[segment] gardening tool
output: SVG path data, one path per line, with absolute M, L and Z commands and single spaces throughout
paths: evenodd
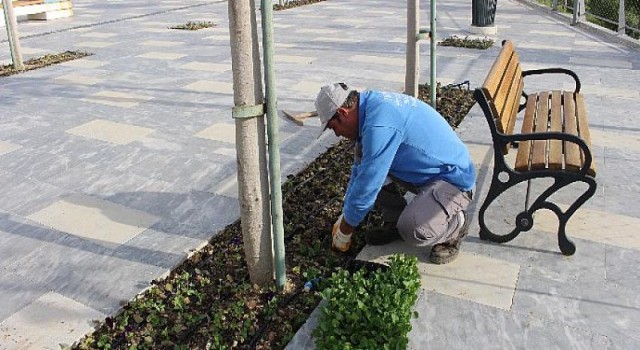
M 311 117 L 317 117 L 318 115 L 319 114 L 315 111 L 309 112 L 304 112 L 296 114 L 283 110 L 283 115 L 295 123 L 300 126 L 304 126 L 304 120 Z

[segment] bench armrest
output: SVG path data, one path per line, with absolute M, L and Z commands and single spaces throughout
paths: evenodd
M 499 133 L 500 141 L 503 145 L 506 145 L 515 142 L 542 140 L 558 140 L 570 142 L 577 144 L 585 156 L 585 160 L 579 172 L 582 176 L 586 175 L 591 166 L 593 159 L 591 152 L 584 140 L 578 136 L 559 132 L 538 132 L 536 133 L 524 133 L 509 135 Z
M 579 79 L 576 73 L 568 69 L 562 68 L 544 68 L 546 69 L 541 69 L 527 70 L 523 71 L 522 74 L 523 78 L 530 75 L 537 75 L 549 73 L 558 73 L 565 74 L 569 75 L 573 77 L 576 85 L 574 93 L 579 93 L 581 88 L 581 84 Z

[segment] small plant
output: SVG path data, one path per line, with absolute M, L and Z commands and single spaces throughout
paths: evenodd
M 403 255 L 392 255 L 388 269 L 384 271 L 380 269 L 369 273 L 363 268 L 351 275 L 346 269 L 340 269 L 331 276 L 330 287 L 321 292 L 326 302 L 321 308 L 321 316 L 318 326 L 314 332 L 317 349 L 333 349 L 337 350 L 350 349 L 406 349 L 408 342 L 407 334 L 411 329 L 410 319 L 418 316 L 413 307 L 417 299 L 420 282 L 416 257 L 407 257 Z
M 463 38 L 454 35 L 448 38 L 447 38 L 442 41 L 438 42 L 438 45 L 445 46 L 461 47 L 466 48 L 483 49 L 487 49 L 491 47 L 494 43 L 494 39 L 482 38 L 483 39 L 477 38 L 470 39 L 467 35 Z
M 189 21 L 189 22 L 171 27 L 169 29 L 187 30 L 191 30 L 192 31 L 207 28 L 215 27 L 218 25 L 210 21 L 199 21 L 195 22 Z
M 24 71 L 27 71 L 52 65 L 92 55 L 93 54 L 82 51 L 67 51 L 57 54 L 49 54 L 39 57 L 30 59 L 24 62 L 25 67 Z M 16 74 L 22 72 L 18 70 L 14 69 L 13 65 L 0 65 L 0 77 Z

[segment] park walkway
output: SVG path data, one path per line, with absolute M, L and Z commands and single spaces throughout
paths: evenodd
M 149 0 L 87 1 L 74 3 L 74 17 L 46 22 L 24 22 L 19 25 L 25 59 L 66 50 L 86 50 L 94 56 L 0 79 L 0 312 L 0 349 L 59 349 L 59 344 L 71 344 L 92 329 L 92 320 L 102 320 L 180 262 L 239 216 L 235 177 L 236 169 L 234 127 L 230 114 L 233 99 L 226 1 Z M 552 216 L 539 213 L 533 230 L 502 246 L 480 241 L 475 210 L 471 229 L 461 258 L 446 267 L 420 263 L 424 291 L 416 307 L 420 315 L 410 335 L 412 349 L 513 349 L 536 348 L 573 349 L 632 349 L 640 347 L 640 296 L 636 293 L 640 283 L 640 238 L 634 233 L 640 224 L 638 165 L 640 158 L 640 57 L 638 49 L 623 46 L 518 2 L 507 0 L 498 4 L 498 40 L 514 40 L 525 69 L 556 66 L 573 69 L 581 77 L 591 124 L 593 147 L 598 169 L 598 192 L 570 221 L 568 233 L 576 241 L 577 253 L 570 258 L 558 254 Z M 330 1 L 274 13 L 279 109 L 310 111 L 320 85 L 341 80 L 357 87 L 402 91 L 404 75 L 405 3 L 386 1 Z M 283 175 L 300 170 L 337 139 L 328 132 L 316 141 L 319 123 L 313 120 L 301 127 L 280 118 Z M 444 84 L 469 80 L 472 88 L 481 84 L 498 51 L 499 45 L 485 51 L 438 47 L 437 78 Z M 483 200 L 490 176 L 491 150 L 489 129 L 477 105 L 457 131 L 468 144 L 479 171 L 477 197 Z M 439 38 L 466 34 L 471 14 L 469 1 L 455 0 L 438 5 Z M 514 222 L 508 211 L 522 201 L 522 190 L 505 196 L 489 223 L 503 226 Z M 366 247 L 361 257 L 379 260 L 397 250 L 415 253 L 423 263 L 428 253 L 398 244 L 375 249 Z M 216 22 L 217 27 L 193 32 L 170 30 L 170 26 L 200 19 Z M 293 349 L 309 348 L 313 317 L 289 345 Z M 422 82 L 428 78 L 429 47 L 422 44 Z M 569 80 L 532 81 L 531 87 L 568 86 Z M 1 34 L 0 62 L 11 62 L 5 33 Z M 428 9 L 422 10 L 424 24 L 428 23 Z

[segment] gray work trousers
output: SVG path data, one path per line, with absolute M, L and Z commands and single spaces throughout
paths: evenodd
M 397 222 L 398 231 L 404 241 L 421 246 L 433 245 L 453 240 L 461 224 L 459 212 L 466 210 L 471 200 L 471 192 L 463 192 L 456 187 L 442 180 L 435 180 L 420 188 L 409 188 L 410 191 L 416 194 L 415 198 L 408 204 L 403 196 L 394 191 L 390 191 L 387 186 L 383 186 L 376 200 L 375 205 L 382 212 L 384 222 Z

